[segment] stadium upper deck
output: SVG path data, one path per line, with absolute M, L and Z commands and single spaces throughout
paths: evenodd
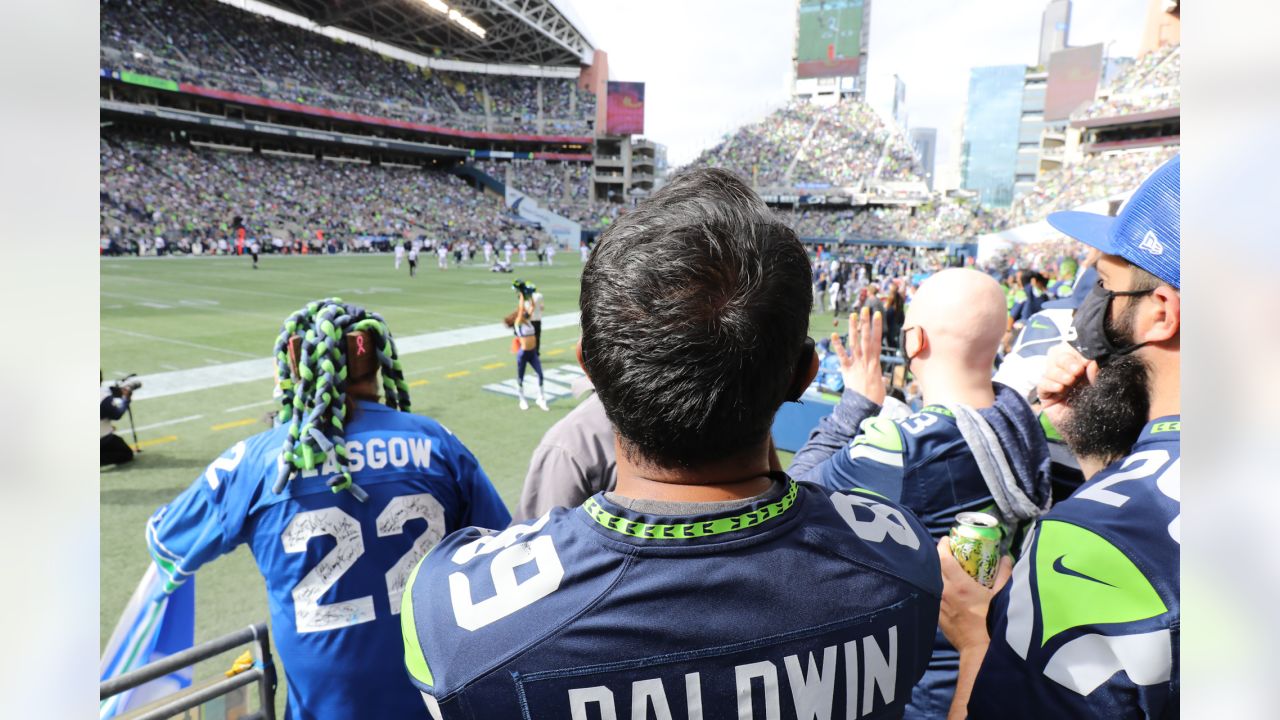
M 238 100 L 255 98 L 464 130 L 546 136 L 590 136 L 595 109 L 595 95 L 577 88 L 576 71 L 593 50 L 582 35 L 549 4 L 496 2 L 484 13 L 463 16 L 472 30 L 428 7 L 442 3 L 394 2 L 362 3 L 358 11 L 337 12 L 335 3 L 278 3 L 293 12 L 305 12 L 314 22 L 366 34 L 380 42 L 441 60 L 480 60 L 489 64 L 480 72 L 435 69 L 389 57 L 379 52 L 212 0 L 176 3 L 159 0 L 103 0 L 101 7 L 101 57 L 105 69 L 151 74 L 194 90 L 239 93 Z M 542 62 L 542 68 L 511 70 L 535 75 L 502 74 L 504 64 Z

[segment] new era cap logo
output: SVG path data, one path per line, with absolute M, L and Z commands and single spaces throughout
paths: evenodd
M 1164 251 L 1164 247 L 1159 241 L 1153 229 L 1149 230 L 1144 236 L 1138 247 L 1153 255 L 1161 255 Z

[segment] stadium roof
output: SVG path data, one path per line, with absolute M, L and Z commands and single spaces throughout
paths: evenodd
M 490 64 L 528 64 L 546 66 L 576 66 L 592 63 L 594 49 L 583 33 L 549 0 L 265 0 L 269 4 L 306 18 L 319 25 L 339 28 L 423 55 Z

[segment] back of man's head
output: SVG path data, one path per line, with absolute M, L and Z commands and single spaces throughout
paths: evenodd
M 914 296 L 906 317 L 905 328 L 919 327 L 925 332 L 927 339 L 927 352 L 913 363 L 912 370 L 922 377 L 935 367 L 970 373 L 990 373 L 998 347 L 1006 327 L 1007 309 L 1003 291 L 994 279 L 978 271 L 962 268 L 952 268 L 940 272 L 923 281 Z
M 636 460 L 663 467 L 689 467 L 731 456 L 765 441 L 775 412 L 789 394 L 807 335 L 812 292 L 807 255 L 794 232 L 775 218 L 758 196 L 736 176 L 721 170 L 705 169 L 682 173 L 631 212 L 621 217 L 602 235 L 584 268 L 580 300 L 583 362 L 625 451 Z

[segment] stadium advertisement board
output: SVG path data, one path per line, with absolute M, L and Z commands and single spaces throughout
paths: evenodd
M 1102 74 L 1102 64 L 1103 44 L 1096 44 L 1088 46 L 1069 48 L 1054 53 L 1050 56 L 1045 100 L 1044 115 L 1046 121 L 1066 120 L 1075 111 L 1093 100 Z
M 158 89 L 171 91 L 175 92 L 179 91 L 179 84 L 172 80 L 126 71 L 120 71 L 119 76 L 120 80 L 127 83 Z
M 863 26 L 864 0 L 799 0 L 798 33 L 796 52 L 796 78 L 809 78 L 859 75 L 862 50 L 861 39 Z
M 621 82 L 609 81 L 607 85 L 607 94 L 606 135 L 628 135 L 644 133 L 644 110 L 645 84 L 641 82 Z

